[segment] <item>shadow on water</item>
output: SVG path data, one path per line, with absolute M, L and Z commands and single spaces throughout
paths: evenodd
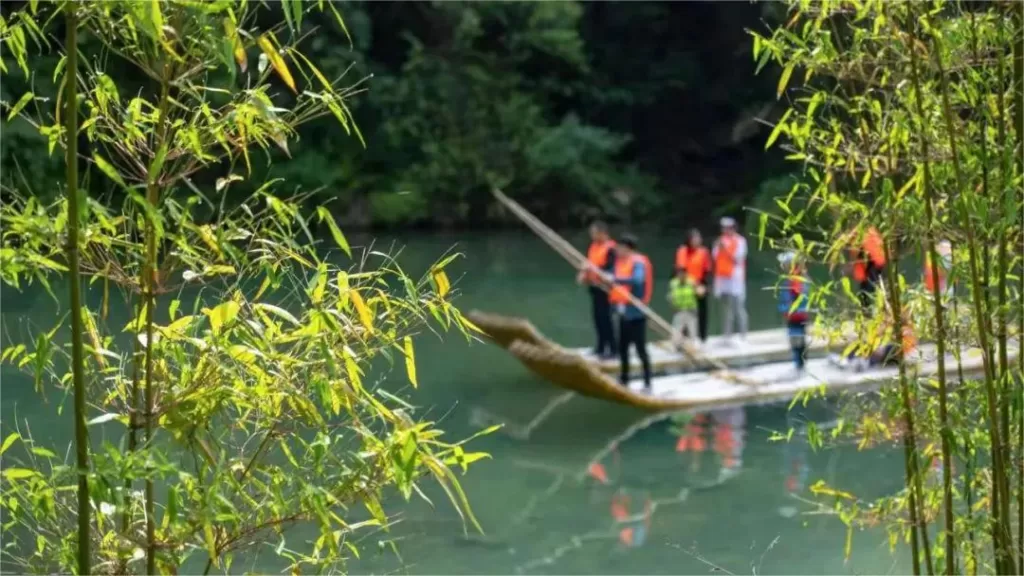
M 348 567 L 352 572 L 487 574 L 520 573 L 603 574 L 704 573 L 717 569 L 735 573 L 884 573 L 907 570 L 889 554 L 885 534 L 866 532 L 855 535 L 853 559 L 843 562 L 844 526 L 834 517 L 804 514 L 810 507 L 799 500 L 818 478 L 867 498 L 893 492 L 901 486 L 901 453 L 888 447 L 862 451 L 846 446 L 812 453 L 803 442 L 772 442 L 771 435 L 813 421 L 823 426 L 837 418 L 832 404 L 813 403 L 790 412 L 784 404 L 700 413 L 652 416 L 630 408 L 568 394 L 537 379 L 503 351 L 480 342 L 468 344 L 455 333 L 442 341 L 427 335 L 418 338 L 419 390 L 411 392 L 400 374 L 382 385 L 420 407 L 453 437 L 467 436 L 494 421 L 508 424 L 506 430 L 475 441 L 470 448 L 491 453 L 492 459 L 476 463 L 462 481 L 486 534 L 464 536 L 463 524 L 440 490 L 429 486 L 425 491 L 435 505 L 392 495 L 384 507 L 401 519 L 390 531 L 362 534 L 363 554 Z M 573 271 L 538 240 L 522 232 L 479 236 L 413 235 L 376 241 L 377 249 L 405 245 L 398 262 L 412 275 L 424 274 L 435 259 L 453 245 L 467 256 L 454 264 L 450 274 L 460 292 L 459 307 L 527 317 L 547 336 L 566 345 L 586 345 L 592 338 L 585 292 L 573 283 Z M 31 378 L 4 366 L 0 417 L 6 430 L 16 413 L 37 423 L 57 447 L 70 444 L 71 429 L 66 415 L 54 420 L 61 398 L 50 389 L 44 404 L 34 392 Z M 20 295 L 4 288 L 2 317 L 6 332 L 18 338 L 29 324 L 51 327 L 63 312 L 39 288 Z M 752 331 L 780 325 L 770 288 L 775 282 L 774 256 L 754 253 L 749 264 L 748 297 Z M 640 238 L 656 269 L 655 310 L 668 314 L 663 296 L 678 238 L 649 234 Z M 128 319 L 128 310 L 111 310 L 110 327 L 117 333 Z M 313 535 L 300 528 L 287 535 L 291 543 Z M 255 571 L 273 571 L 278 567 L 256 560 Z M 582 233 L 568 236 L 578 246 L 586 246 Z M 712 307 L 710 326 L 717 333 L 718 313 Z M 396 541 L 401 558 L 390 551 L 387 541 Z

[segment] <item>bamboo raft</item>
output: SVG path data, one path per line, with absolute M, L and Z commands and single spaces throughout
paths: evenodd
M 555 348 L 537 346 L 524 341 L 515 341 L 507 349 L 533 372 L 558 386 L 584 395 L 653 411 L 721 408 L 788 400 L 802 393 L 821 388 L 830 393 L 876 387 L 894 379 L 899 374 L 895 367 L 874 368 L 858 372 L 839 368 L 824 358 L 808 359 L 803 375 L 796 379 L 791 362 L 769 363 L 737 371 L 746 378 L 762 382 L 757 386 L 742 385 L 714 373 L 694 372 L 652 378 L 652 393 L 642 392 L 642 381 L 632 380 L 628 388 L 620 385 L 615 377 L 603 372 L 578 354 Z M 911 358 L 918 379 L 932 377 L 938 371 L 934 345 L 925 345 Z M 979 377 L 984 369 L 980 350 L 967 350 L 961 359 L 965 377 Z M 953 355 L 947 355 L 947 369 L 956 365 Z M 1012 356 L 1016 358 L 1017 350 L 1012 350 Z
M 562 388 L 584 395 L 653 411 L 721 408 L 788 400 L 804 392 L 820 389 L 830 393 L 873 388 L 893 380 L 899 374 L 896 367 L 881 367 L 858 371 L 839 368 L 820 356 L 827 348 L 824 342 L 817 343 L 818 357 L 808 359 L 804 373 L 796 378 L 791 361 L 771 360 L 777 355 L 789 358 L 788 342 L 783 331 L 773 329 L 748 335 L 749 348 L 717 348 L 719 361 L 736 362 L 749 350 L 756 350 L 760 364 L 741 368 L 728 375 L 722 371 L 689 371 L 652 378 L 652 393 L 644 393 L 640 380 L 632 380 L 626 388 L 617 381 L 618 361 L 599 362 L 585 350 L 564 348 L 548 340 L 529 321 L 473 311 L 469 316 L 496 344 L 506 349 L 535 374 Z M 921 345 L 909 360 L 918 380 L 932 378 L 937 373 L 937 354 L 933 344 Z M 658 357 L 662 373 L 674 365 L 693 369 L 693 362 L 679 354 L 653 344 L 651 352 L 652 368 Z M 984 368 L 980 349 L 963 350 L 961 361 L 965 377 L 972 378 L 982 376 Z M 956 360 L 952 354 L 946 354 L 947 376 L 955 375 Z M 1014 362 L 1020 349 L 1016 342 L 1009 351 Z
M 784 328 L 768 330 L 750 332 L 742 344 L 729 344 L 726 338 L 719 336 L 709 337 L 707 343 L 700 348 L 701 357 L 695 358 L 676 350 L 670 341 L 665 340 L 652 343 L 647 347 L 653 374 L 666 374 L 714 369 L 713 363 L 734 368 L 739 368 L 768 363 L 789 361 L 791 354 L 787 333 Z M 620 362 L 617 356 L 608 360 L 595 357 L 589 348 L 564 348 L 544 337 L 531 322 L 525 319 L 474 311 L 467 314 L 471 321 L 483 330 L 494 343 L 508 350 L 514 342 L 519 341 L 541 348 L 555 348 L 579 356 L 602 372 L 610 374 L 619 374 Z M 824 337 L 811 337 L 807 351 L 808 358 L 820 357 L 839 344 Z M 631 372 L 637 375 L 642 367 L 635 353 L 631 351 Z

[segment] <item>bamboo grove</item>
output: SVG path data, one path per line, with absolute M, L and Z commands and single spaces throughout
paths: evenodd
M 271 568 L 295 571 L 334 571 L 359 552 L 357 533 L 387 529 L 391 519 L 381 506 L 382 491 L 392 487 L 411 498 L 427 478 L 435 478 L 467 523 L 477 527 L 455 471 L 485 456 L 444 440 L 432 422 L 417 420 L 412 406 L 380 386 L 391 363 L 403 366 L 411 387 L 417 387 L 414 334 L 457 330 L 470 339 L 475 329 L 451 303 L 453 292 L 444 267 L 458 256 L 446 255 L 419 280 L 406 276 L 390 253 L 352 250 L 326 208 L 307 216 L 285 181 L 263 181 L 250 199 L 228 208 L 222 199 L 232 184 L 249 179 L 250 156 L 275 147 L 286 150 L 299 125 L 324 116 L 338 121 L 340 137 L 360 138 L 345 101 L 353 96 L 352 79 L 328 79 L 301 52 L 302 43 L 316 32 L 303 18 L 312 10 L 331 14 L 342 31 L 346 25 L 333 3 L 185 1 L 28 3 L 0 20 L 4 74 L 49 75 L 63 88 L 55 102 L 30 93 L 3 105 L 7 122 L 19 116 L 36 127 L 54 153 L 66 157 L 66 191 L 58 202 L 44 205 L 29 189 L 4 189 L 2 280 L 15 289 L 45 289 L 65 310 L 54 325 L 4 343 L 3 361 L 29 372 L 40 396 L 73 399 L 57 417 L 75 419 L 74 460 L 59 458 L 62 448 L 37 441 L 28 422 L 3 422 L 3 563 L 22 573 L 204 573 Z M 82 192 L 82 179 L 100 180 L 126 202 L 114 208 Z M 134 66 L 148 78 L 142 86 L 117 86 L 105 71 Z M 33 55 L 44 50 L 63 55 L 54 70 L 33 69 Z M 102 54 L 79 54 L 78 42 L 85 36 L 101 41 Z M 128 325 L 113 325 L 110 308 L 131 309 Z M 279 25 L 257 30 L 257 13 L 273 12 Z M 200 174 L 217 183 L 211 190 L 194 184 Z
M 816 286 L 810 299 L 822 326 L 855 325 L 859 340 L 852 346 L 873 347 L 884 338 L 898 343 L 905 327 L 937 347 L 938 373 L 934 378 L 920 378 L 913 367 L 902 363 L 897 380 L 876 395 L 853 398 L 844 405 L 844 426 L 834 431 L 831 442 L 900 443 L 905 454 L 905 488 L 898 495 L 867 501 L 839 486 L 816 485 L 817 503 L 848 525 L 846 554 L 854 553 L 853 533 L 871 526 L 887 529 L 893 549 L 902 541 L 909 546 L 913 573 L 1024 573 L 1024 426 L 1022 422 L 1024 355 L 1010 361 L 1024 331 L 1022 256 L 1022 150 L 1024 101 L 1021 3 L 895 2 L 853 1 L 791 2 L 788 22 L 766 34 L 752 32 L 754 57 L 762 68 L 772 61 L 781 69 L 777 92 L 790 106 L 772 130 L 767 146 L 782 146 L 790 159 L 803 165 L 803 178 L 779 204 L 778 215 L 761 214 L 762 235 L 836 271 L 852 244 L 873 225 L 884 239 L 888 263 L 874 302 L 866 309 L 857 303 L 849 281 L 836 275 Z M 953 244 L 945 266 L 951 289 L 941 290 L 938 265 L 932 267 L 931 288 L 921 274 L 922 262 L 941 262 L 935 246 L 944 240 Z M 964 381 L 959 363 L 964 354 L 980 354 L 984 361 L 984 378 Z M 818 447 L 827 440 L 812 434 Z

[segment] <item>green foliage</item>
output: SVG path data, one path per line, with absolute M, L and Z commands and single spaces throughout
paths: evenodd
M 439 483 L 468 524 L 479 529 L 454 471 L 487 456 L 446 441 L 433 422 L 416 420 L 413 408 L 376 380 L 381 370 L 400 360 L 413 387 L 418 386 L 412 336 L 425 330 L 459 330 L 468 340 L 476 330 L 450 302 L 454 294 L 443 268 L 455 257 L 443 258 L 422 279 L 409 278 L 387 253 L 354 254 L 329 210 L 302 211 L 309 198 L 284 189 L 287 183 L 249 175 L 259 150 L 287 153 L 300 125 L 325 115 L 358 140 L 347 100 L 352 88 L 332 81 L 298 50 L 316 10 L 323 8 L 339 27 L 345 24 L 333 5 L 174 2 L 78 4 L 79 27 L 108 49 L 107 60 L 85 62 L 77 80 L 88 168 L 96 190 L 116 191 L 122 203 L 81 202 L 79 238 L 69 237 L 69 201 L 35 196 L 18 186 L 0 212 L 3 240 L 1 280 L 19 289 L 43 285 L 68 268 L 66 244 L 78 244 L 82 276 L 104 289 L 100 308 L 72 308 L 84 327 L 76 336 L 85 342 L 89 429 L 95 440 L 88 470 L 92 569 L 109 573 L 176 572 L 191 561 L 228 574 L 236 563 L 273 541 L 273 553 L 294 572 L 338 570 L 359 551 L 357 533 L 370 527 L 387 530 L 390 519 L 380 502 L 390 487 L 411 498 L 427 478 Z M 7 435 L 2 447 L 5 480 L 0 496 L 5 525 L 4 560 L 23 572 L 68 573 L 83 565 L 75 558 L 75 469 L 37 443 L 27 427 Z M 70 388 L 66 346 L 53 339 L 64 321 L 36 338 L 4 349 L 2 360 L 33 373 L 39 389 Z M 3 41 L 20 63 L 31 48 L 13 40 L 52 19 L 62 5 L 32 5 L 3 21 Z M 60 128 L 59 109 L 42 103 L 15 111 L 62 149 L 69 143 Z M 134 312 L 127 326 L 109 325 L 107 309 L 120 290 Z M 129 65 L 149 79 L 142 89 L 128 90 L 107 73 Z M 316 538 L 307 542 L 288 538 L 294 525 L 316 527 Z M 224 201 L 231 189 L 247 185 L 257 191 L 233 203 Z M 323 246 L 311 232 L 318 225 L 331 245 Z
M 923 342 L 934 341 L 939 373 L 925 378 L 914 365 L 902 364 L 897 382 L 882 389 L 876 402 L 853 401 L 848 419 L 855 423 L 844 436 L 864 445 L 901 439 L 906 455 L 906 491 L 876 500 L 864 500 L 833 487 L 817 486 L 823 504 L 851 528 L 884 525 L 894 549 L 898 541 L 910 542 L 914 572 L 1019 573 L 1024 524 L 1013 525 L 1013 517 L 1024 517 L 1024 481 L 1020 464 L 1024 446 L 1021 405 L 1024 361 L 1010 362 L 1010 350 L 1019 350 L 1022 309 L 1021 264 L 1021 128 L 1011 122 L 1024 105 L 1020 83 L 1021 6 L 846 1 L 842 2 L 791 2 L 788 22 L 768 35 L 754 34 L 754 61 L 778 63 L 784 69 L 777 89 L 790 105 L 767 140 L 802 166 L 799 182 L 776 198 L 778 209 L 765 216 L 761 234 L 800 251 L 809 261 L 838 266 L 868 227 L 876 227 L 885 238 L 888 262 L 880 296 L 867 311 L 857 304 L 847 278 L 818 286 L 811 298 L 827 324 L 852 327 L 860 345 L 874 350 L 879 334 L 897 342 L 906 326 Z M 953 242 L 947 274 L 956 294 L 951 298 L 938 288 L 924 289 L 919 272 L 906 272 L 906 262 L 938 261 L 936 246 L 941 239 Z M 983 358 L 982 376 L 965 378 L 963 363 Z M 941 464 L 941 473 L 927 474 L 928 462 Z
M 756 117 L 773 117 L 775 79 L 750 80 L 752 66 L 739 46 L 745 42 L 742 27 L 775 18 L 773 5 L 540 3 L 420 3 L 403 11 L 390 4 L 354 1 L 345 5 L 345 28 L 337 24 L 331 9 L 318 10 L 308 1 L 290 3 L 281 13 L 301 12 L 303 29 L 317 31 L 304 41 L 304 51 L 326 79 L 346 79 L 345 102 L 358 117 L 361 134 L 338 138 L 335 112 L 307 119 L 286 146 L 241 158 L 257 183 L 276 177 L 317 194 L 310 203 L 325 203 L 341 222 L 351 226 L 478 225 L 501 219 L 489 191 L 498 184 L 546 220 L 575 224 L 599 214 L 614 219 L 661 218 L 667 211 L 686 213 L 722 208 L 735 212 L 777 162 L 762 159 Z M 1 158 L 5 188 L 22 187 L 21 174 L 35 193 L 54 196 L 60 168 L 48 156 L 48 139 L 17 119 L 3 127 L 16 146 L 5 146 Z M 235 59 L 236 69 L 221 67 L 210 74 L 210 86 L 220 89 L 244 86 L 244 79 L 263 62 L 269 76 L 275 68 L 256 37 L 244 38 L 249 48 L 238 54 L 234 31 L 218 20 L 219 60 Z M 22 75 L 14 58 L 6 56 L 11 70 L 0 93 L 6 115 L 28 90 L 53 103 L 57 85 L 44 74 Z M 130 66 L 105 70 L 120 99 L 150 87 L 151 78 Z M 320 79 L 284 55 L 297 90 L 319 89 Z M 232 186 L 226 203 L 239 204 L 259 187 L 245 181 Z M 59 58 L 52 47 L 32 56 L 34 64 L 51 71 Z M 271 29 L 278 12 L 260 9 L 252 16 L 261 29 Z M 84 54 L 106 54 L 100 39 L 86 36 L 82 42 Z M 285 103 L 293 89 L 275 72 L 271 81 Z M 105 183 L 89 180 L 91 195 L 107 200 Z M 615 199 L 618 190 L 630 191 L 628 206 Z M 202 171 L 192 181 L 203 185 Z M 702 32 L 717 29 L 712 39 Z

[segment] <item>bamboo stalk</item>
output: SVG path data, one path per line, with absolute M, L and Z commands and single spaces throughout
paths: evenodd
M 155 392 L 153 378 L 154 344 L 154 314 L 156 303 L 155 292 L 159 267 L 158 262 L 158 248 L 156 234 L 156 224 L 150 216 L 146 220 L 145 238 L 146 242 L 146 258 L 143 274 L 144 297 L 147 302 L 145 324 L 146 337 L 144 374 L 145 440 L 147 448 L 151 449 L 156 420 L 155 415 Z M 157 545 L 155 531 L 155 490 L 151 473 L 147 473 L 145 484 L 146 546 L 147 574 L 156 574 Z M 160 139 L 153 150 L 159 150 L 162 144 L 167 141 L 169 96 L 171 74 L 170 66 L 164 63 L 159 110 L 160 116 L 158 133 Z M 148 174 L 146 200 L 155 212 L 159 201 L 158 174 Z
M 935 221 L 935 193 L 932 185 L 930 164 L 927 159 L 929 152 L 929 144 L 923 128 L 919 126 L 921 137 L 920 142 L 923 158 L 923 186 L 925 197 L 925 215 L 927 223 L 926 249 L 931 261 L 932 296 L 936 327 L 938 373 L 940 434 L 943 468 L 943 501 L 945 528 L 945 554 L 946 574 L 951 575 L 955 573 L 956 560 L 954 541 L 953 497 L 951 473 L 950 440 L 951 431 L 949 425 L 948 404 L 948 396 L 945 361 L 946 351 L 946 337 L 943 306 L 941 300 L 942 288 L 939 284 L 939 262 L 936 246 L 937 239 L 934 231 Z M 918 68 L 917 50 L 911 45 L 912 79 L 916 96 L 917 117 L 921 122 L 925 117 Z
M 78 106 L 77 102 L 78 64 L 77 33 L 78 23 L 77 4 L 71 0 L 64 5 L 66 33 L 65 47 L 66 55 L 66 71 L 64 81 L 65 96 L 66 150 L 65 157 L 69 220 L 68 249 L 72 343 L 72 357 L 71 364 L 74 393 L 75 444 L 77 479 L 77 547 L 78 575 L 91 574 L 90 535 L 89 458 L 89 445 L 86 418 L 83 341 L 84 333 L 82 318 L 81 285 L 79 263 L 80 217 L 78 173 Z
M 1014 129 L 1015 135 L 1015 154 L 1017 174 L 1024 174 L 1024 43 L 1024 4 L 1010 3 L 1012 25 L 1013 83 Z M 1018 352 L 1018 370 L 1016 391 L 1017 411 L 1015 418 L 1018 427 L 1017 434 L 1016 459 L 1018 466 L 1024 465 L 1024 407 L 1019 399 L 1024 398 L 1024 350 Z M 1017 501 L 1018 524 L 1017 528 L 1018 574 L 1024 574 L 1024 471 L 1018 470 Z M 1024 216 L 1018 212 L 1018 247 L 1024 246 Z M 1018 338 L 1024 339 L 1024 313 L 1018 308 Z M 1024 297 L 1024 269 L 1019 269 L 1018 299 Z M 1019 197 L 1014 201 L 1019 201 L 1018 210 L 1024 209 L 1024 190 L 1018 187 Z
M 1002 457 L 1005 466 L 1012 467 L 1011 452 L 1012 437 L 1010 426 L 1010 413 L 1014 404 L 1011 394 L 1012 382 L 1009 372 L 1007 346 L 1008 313 L 1007 300 L 1008 294 L 1007 277 L 1010 273 L 1007 248 L 1010 226 L 1007 219 L 1012 217 L 1012 209 L 1008 211 L 1006 202 L 1010 183 L 1007 176 L 1010 167 L 1004 106 L 1005 78 L 1003 57 L 998 57 L 997 62 L 998 105 L 997 112 L 998 145 L 1000 149 L 1000 184 L 998 192 L 998 223 L 997 291 L 998 309 L 997 315 L 998 377 L 1001 388 L 1001 419 L 1000 423 L 1003 452 Z M 1012 500 L 1011 481 L 1007 478 L 1003 484 L 1002 513 L 1006 523 L 1004 530 L 1009 557 L 1008 566 L 1011 570 L 1015 564 L 1010 506 Z M 1003 36 L 1004 22 L 999 18 L 999 37 Z M 982 134 L 982 141 L 986 140 L 986 135 Z M 983 155 L 982 162 L 987 164 Z
M 1014 569 L 1006 570 L 1007 558 L 1007 544 L 1004 540 L 1004 527 L 1007 523 L 1003 515 L 1002 498 L 1005 493 L 1003 489 L 1007 481 L 1004 471 L 999 412 L 994 380 L 995 376 L 987 323 L 982 303 L 977 236 L 973 220 L 962 199 L 958 204 L 959 216 L 967 231 L 968 249 L 975 310 L 978 320 L 978 333 L 982 351 L 989 418 L 989 433 L 992 457 L 992 477 L 993 483 L 992 500 L 993 516 L 992 535 L 995 552 L 996 572 L 1007 573 Z M 963 172 L 960 164 L 949 96 L 948 79 L 943 68 L 941 54 L 933 37 L 933 44 L 940 82 L 943 115 L 947 129 L 957 190 L 965 190 Z
M 916 576 L 921 573 L 918 531 L 919 529 L 929 574 L 933 574 L 926 527 L 919 506 L 923 507 L 922 500 L 922 493 L 917 456 L 917 446 L 911 394 L 906 362 L 900 360 L 898 368 L 899 387 L 907 432 L 904 436 L 905 472 L 905 481 L 909 495 L 909 519 L 911 527 L 911 546 L 913 570 Z M 892 337 L 895 342 L 902 342 L 904 320 L 898 287 L 897 262 L 892 259 L 891 239 L 887 237 L 883 244 L 886 260 L 886 281 L 891 288 L 886 291 L 893 318 Z

